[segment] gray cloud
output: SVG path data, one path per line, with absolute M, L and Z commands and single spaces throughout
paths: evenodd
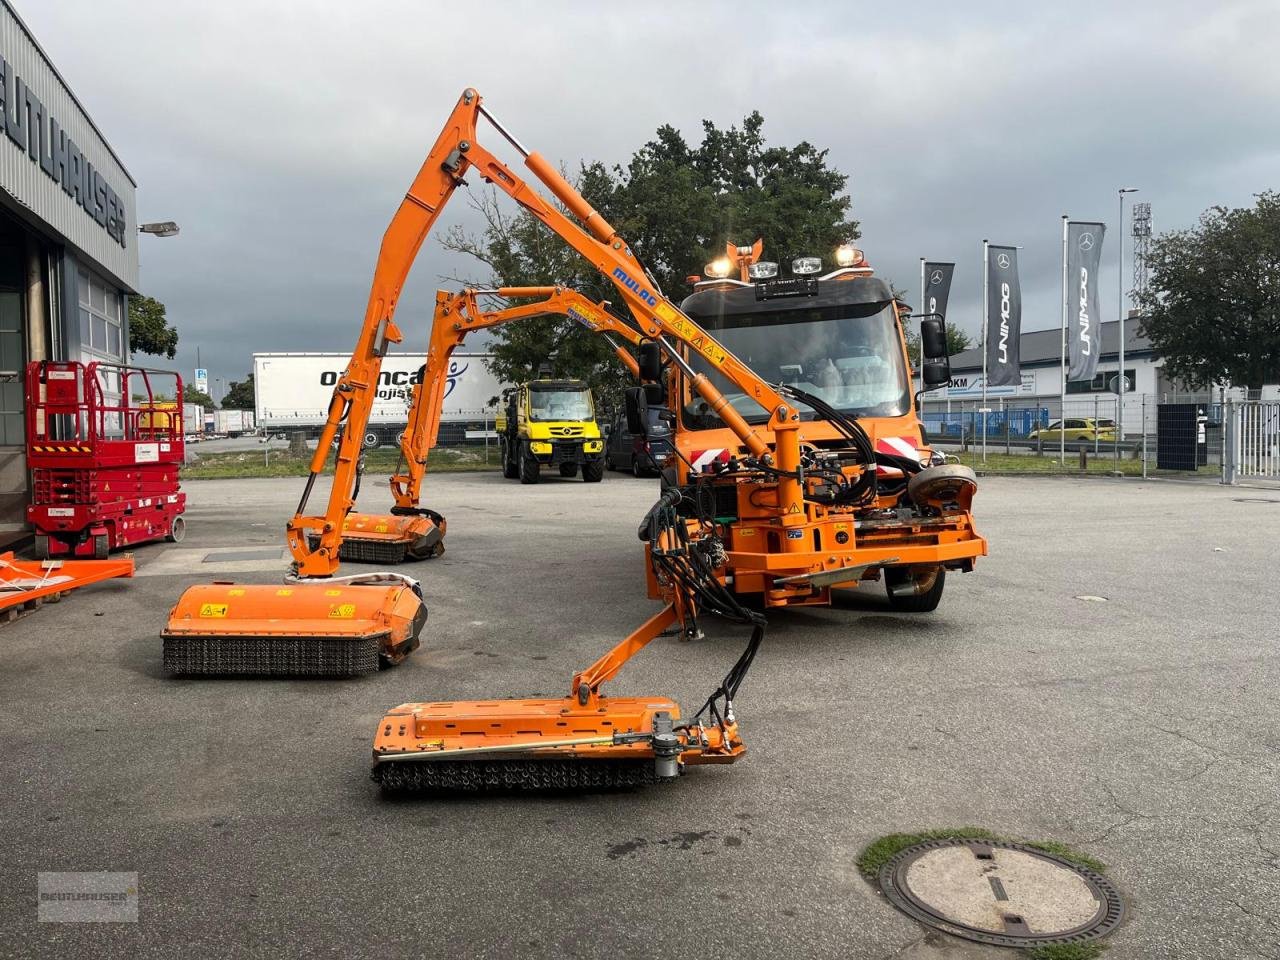
M 196 345 L 214 377 L 241 378 L 255 350 L 344 350 L 353 343 L 382 229 L 461 89 L 475 84 L 494 111 L 532 147 L 572 167 L 582 158 L 621 162 L 662 123 L 673 123 L 695 139 L 704 116 L 724 126 L 759 108 L 772 141 L 807 140 L 829 148 L 834 165 L 846 172 L 870 261 L 902 288 L 916 289 L 919 256 L 958 261 L 951 319 L 972 330 L 978 326 L 981 239 L 1021 245 L 1027 326 L 1038 329 L 1058 323 L 1060 214 L 1116 222 L 1116 188 L 1133 184 L 1152 205 L 1157 230 L 1187 227 L 1209 204 L 1241 205 L 1276 182 L 1279 170 L 1280 8 L 1269 2 L 1028 5 L 1011 19 L 977 5 L 729 4 L 646 4 L 638 15 L 608 5 L 562 2 L 455 5 L 389 0 L 368 4 L 60 0 L 26 5 L 20 11 L 139 181 L 139 216 L 180 220 L 179 239 L 142 239 L 142 289 L 165 301 L 182 334 L 180 367 L 194 367 Z M 482 272 L 426 245 L 401 302 L 401 325 L 420 338 L 441 275 Z M 1115 291 L 1115 230 L 1109 236 L 1102 290 Z M 476 224 L 458 197 L 444 223 Z

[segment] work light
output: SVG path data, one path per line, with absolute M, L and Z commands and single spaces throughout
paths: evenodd
M 822 262 L 820 258 L 816 257 L 801 257 L 793 260 L 791 265 L 793 273 L 797 275 L 809 275 L 818 273 L 822 268 Z
M 856 266 L 864 262 L 864 256 L 863 251 L 850 244 L 842 244 L 835 250 L 835 258 L 838 266 L 843 267 L 851 267 Z
M 769 261 L 759 261 L 748 266 L 748 274 L 751 279 L 756 280 L 761 280 L 776 277 L 778 273 L 778 263 Z
M 704 274 L 708 277 L 715 279 L 720 279 L 727 278 L 731 272 L 733 267 L 728 258 L 724 257 L 720 257 L 707 264 L 704 268 Z

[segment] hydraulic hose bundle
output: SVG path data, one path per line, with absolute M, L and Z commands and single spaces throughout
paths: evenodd
M 747 646 L 719 686 L 684 727 L 696 727 L 705 720 L 718 727 L 734 723 L 733 702 L 763 640 L 767 622 L 763 615 L 742 606 L 716 575 L 716 569 L 725 562 L 722 542 L 713 534 L 694 539 L 689 536 L 688 522 L 677 510 L 685 497 L 679 488 L 673 487 L 666 490 L 655 505 L 646 513 L 639 530 L 640 539 L 649 543 L 650 560 L 656 575 L 668 581 L 681 595 L 685 636 L 691 638 L 702 636 L 697 624 L 697 611 L 704 610 L 734 622 L 751 625 L 752 631 Z

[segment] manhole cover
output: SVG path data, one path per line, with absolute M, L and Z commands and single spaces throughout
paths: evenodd
M 1123 905 L 1114 887 L 1101 875 L 1056 856 L 1012 842 L 958 839 L 925 842 L 903 850 L 881 868 L 878 883 L 892 904 L 915 919 L 960 938 L 1003 946 L 1030 947 L 1079 942 L 1095 939 L 1111 931 L 1123 918 Z

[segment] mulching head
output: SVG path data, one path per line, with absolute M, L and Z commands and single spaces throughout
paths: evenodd
M 555 700 L 504 700 L 402 704 L 389 712 L 379 726 L 374 743 L 372 777 L 388 793 L 418 792 L 437 793 L 623 789 L 677 779 L 686 764 L 734 762 L 745 750 L 733 727 L 726 730 L 680 726 L 678 705 L 666 698 L 623 698 L 593 697 L 584 705 L 574 697 Z
M 418 514 L 370 514 L 352 513 L 345 518 L 339 555 L 340 561 L 394 565 L 408 560 L 415 561 L 428 559 L 444 554 L 443 540 L 446 528 L 443 517 Z
M 277 586 L 224 583 L 191 587 L 179 599 L 163 632 L 165 670 L 173 674 L 288 676 L 351 676 L 375 672 L 381 664 L 396 664 L 419 645 L 419 636 L 428 612 L 413 582 L 368 584 L 316 581 Z

